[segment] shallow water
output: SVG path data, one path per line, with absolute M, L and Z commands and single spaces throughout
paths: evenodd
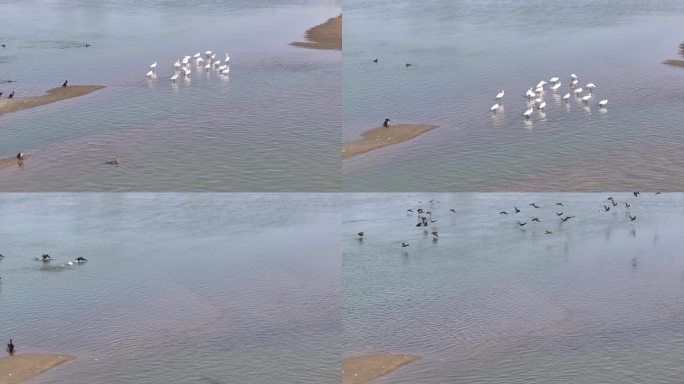
M 0 198 L 0 251 L 5 257 L 0 263 L 0 338 L 13 338 L 19 352 L 58 352 L 74 354 L 79 358 L 26 383 L 158 383 L 181 382 L 208 383 L 336 383 L 339 377 L 340 336 L 340 222 L 334 195 L 286 194 L 7 194 Z M 85 264 L 68 267 L 59 266 L 81 254 L 90 260 Z M 47 251 L 55 260 L 47 264 L 34 259 Z
M 305 30 L 339 14 L 340 1 L 123 1 L 0 1 L 3 24 L 2 39 L 8 46 L 0 51 L 0 80 L 9 79 L 17 82 L 0 85 L 0 91 L 16 90 L 17 96 L 38 95 L 68 79 L 71 84 L 100 84 L 108 87 L 83 97 L 0 116 L 0 157 L 10 156 L 22 150 L 35 156 L 24 168 L 0 171 L 0 191 L 330 191 L 339 188 L 339 128 L 341 124 L 341 52 L 296 48 L 288 43 L 302 40 Z M 212 49 L 222 61 L 227 51 L 231 57 L 230 78 L 193 66 L 189 81 L 171 82 L 172 64 L 181 57 Z M 120 155 L 123 167 L 114 169 L 104 166 L 103 162 Z M 157 80 L 145 79 L 149 64 L 157 60 Z
M 684 25 L 684 3 L 677 1 L 584 1 L 569 3 L 562 1 L 462 1 L 454 2 L 382 1 L 370 2 L 351 0 L 345 2 L 344 57 L 344 121 L 343 140 L 352 140 L 365 130 L 378 126 L 386 116 L 395 122 L 436 124 L 442 127 L 411 141 L 343 161 L 343 189 L 353 191 L 593 191 L 647 189 L 681 191 L 684 187 L 684 162 L 679 154 L 684 150 L 684 134 L 681 128 L 684 70 L 661 64 L 664 59 L 677 58 Z M 558 96 L 546 91 L 545 117 L 536 111 L 528 122 L 521 116 L 527 108 L 526 89 L 557 75 L 563 84 Z M 559 99 L 567 91 L 571 72 L 578 74 L 582 87 L 591 81 L 597 85 L 587 109 L 575 97 L 566 105 Z M 497 92 L 505 89 L 504 108 L 496 114 L 489 112 Z M 595 105 L 603 98 L 610 100 L 604 112 Z
M 345 197 L 343 221 L 343 320 L 345 356 L 381 350 L 422 355 L 424 359 L 392 373 L 377 383 L 644 383 L 679 383 L 684 372 L 679 359 L 684 351 L 684 332 L 681 327 L 684 268 L 682 229 L 684 198 L 683 194 L 643 194 L 636 198 L 629 194 L 612 194 L 621 205 L 604 214 L 601 210 L 607 194 L 353 194 Z M 431 210 L 435 222 L 427 230 L 440 233 L 437 241 L 414 226 L 418 218 L 405 212 L 420 207 Z M 561 225 L 556 212 L 577 216 Z M 355 233 L 365 230 L 365 240 L 359 241 Z M 638 216 L 634 223 L 627 220 L 626 213 Z M 541 205 L 538 210 L 527 205 L 533 201 Z M 528 222 L 523 231 L 515 221 Z M 518 215 L 512 213 L 514 205 L 522 209 Z M 541 223 L 532 222 L 531 217 L 540 217 Z M 400 242 L 405 241 L 411 245 L 402 249 Z M 508 210 L 510 215 L 499 215 L 500 210 Z M 625 210 L 623 200 L 632 205 Z M 544 235 L 546 228 L 554 235 Z

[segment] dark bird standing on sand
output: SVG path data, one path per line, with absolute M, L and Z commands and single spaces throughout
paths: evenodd
M 15 92 L 13 91 L 9 94 L 8 99 L 13 99 Z
M 25 154 L 23 152 L 19 152 L 16 156 L 17 159 L 19 160 L 23 160 L 25 158 Z
M 383 123 L 383 127 L 387 128 L 388 126 L 389 128 L 390 119 L 386 118 Z
M 14 354 L 15 347 L 11 338 L 9 344 L 7 344 L 9 353 L 12 354 Z
M 69 80 L 65 80 L 65 81 L 62 85 L 62 87 L 67 87 L 68 81 Z

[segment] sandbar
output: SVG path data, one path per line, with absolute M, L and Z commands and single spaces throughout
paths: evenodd
M 331 18 L 324 23 L 313 27 L 306 31 L 305 36 L 308 41 L 306 42 L 294 42 L 290 45 L 307 48 L 330 50 L 342 50 L 342 15 L 337 16 L 339 17 Z
M 345 158 L 364 153 L 379 148 L 404 142 L 412 139 L 434 129 L 439 127 L 435 125 L 403 124 L 398 124 L 387 127 L 377 127 L 362 133 L 362 139 L 344 143 L 342 147 L 342 158 Z
M 24 154 L 24 159 L 20 160 L 16 158 L 16 156 L 9 157 L 5 158 L 0 158 L 0 170 L 11 168 L 17 166 L 23 165 L 24 162 L 31 158 L 31 157 L 32 156 Z
M 684 60 L 679 60 L 672 59 L 668 60 L 665 60 L 663 63 L 668 65 L 681 67 L 684 68 Z M 683 58 L 684 56 L 684 43 L 681 43 L 679 47 L 679 53 Z
M 25 109 L 39 106 L 67 99 L 82 96 L 103 88 L 105 86 L 95 85 L 75 85 L 71 86 L 49 89 L 46 95 L 29 97 L 19 97 L 11 99 L 3 98 L 5 99 L 0 100 L 0 115 Z
M 56 366 L 76 358 L 75 356 L 64 354 L 42 353 L 29 353 L 25 354 L 18 354 L 11 356 L 0 358 L 0 384 L 10 384 L 19 383 L 28 379 L 39 375 Z
M 367 383 L 383 376 L 403 366 L 421 359 L 422 357 L 417 355 L 401 354 L 394 354 L 383 352 L 378 352 L 359 356 L 343 358 L 342 365 L 342 384 L 360 384 Z

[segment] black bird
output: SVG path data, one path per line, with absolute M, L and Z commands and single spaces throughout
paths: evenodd
M 448 210 L 451 212 L 456 213 L 455 209 L 451 208 L 453 209 Z
M 15 93 L 13 90 L 8 97 L 8 99 L 13 99 Z
M 554 233 L 548 230 L 545 230 L 545 235 L 553 234 Z
M 431 223 L 437 222 L 436 218 L 435 220 L 431 219 L 430 219 L 430 223 Z
M 415 212 L 411 209 L 407 209 L 407 212 Z
M 518 206 L 514 206 L 515 213 L 519 213 L 520 211 L 521 210 L 516 207 Z
M 415 227 L 421 227 L 423 224 L 424 223 L 420 222 L 416 224 Z
M 388 126 L 389 128 L 390 119 L 386 118 L 383 123 L 383 127 L 387 128 Z
M 378 59 L 374 59 L 373 61 L 374 63 L 378 63 Z
M 659 195 L 663 193 L 661 192 L 656 192 L 655 195 Z
M 610 209 L 610 207 L 609 207 L 604 204 L 604 212 L 608 212 Z
M 25 154 L 23 152 L 19 152 L 16 156 L 17 159 L 19 160 L 23 160 L 25 158 Z
M 631 264 L 632 262 L 632 266 L 636 267 L 638 265 L 638 261 L 637 257 L 633 257 Z
M 114 165 L 118 167 L 120 163 L 119 159 L 118 155 L 115 160 L 107 161 L 104 163 L 110 165 Z
M 522 222 L 518 221 L 517 220 L 517 224 L 522 227 L 523 226 L 527 224 L 527 222 L 520 223 Z
M 78 262 L 86 262 L 87 260 L 87 259 L 81 256 L 77 257 L 75 260 Z
M 68 80 L 64 80 L 66 81 L 62 84 L 62 87 L 67 87 Z
M 362 240 L 364 235 L 364 232 L 358 232 L 359 240 Z
M 424 213 L 431 216 L 432 212 L 431 214 L 431 211 L 427 211 Z
M 7 344 L 9 353 L 12 354 L 14 354 L 15 347 L 11 338 L 9 344 Z
M 559 206 L 563 206 L 563 203 L 559 202 L 557 202 L 556 205 Z
M 628 204 L 628 203 L 629 202 L 624 202 L 626 208 L 628 208 L 632 205 Z
M 533 203 L 529 204 L 529 205 L 535 208 L 539 208 L 539 207 L 536 203 Z
M 434 231 L 431 233 L 435 239 L 439 237 L 438 234 L 438 232 L 436 231 Z
M 537 217 L 533 218 L 532 217 L 532 221 L 540 222 L 539 218 L 535 218 Z
M 420 214 L 424 213 L 423 209 L 420 208 L 416 211 Z
M 6 47 L 6 44 L 2 44 L 1 47 L 4 48 Z
M 611 196 L 606 199 L 612 201 L 614 200 L 612 196 Z
M 0 97 L 1 97 L 3 92 L 0 92 Z
M 402 242 L 401 246 L 403 247 L 407 247 L 411 245 L 407 243 L 406 243 L 402 241 Z
M 409 63 L 406 63 L 405 66 L 408 67 L 413 65 Z
M 616 201 L 611 200 L 613 207 L 617 206 L 619 204 L 615 202 Z
M 508 213 L 506 211 L 502 211 L 498 214 L 503 214 L 507 215 Z
M 554 213 L 558 216 L 561 216 L 565 213 L 563 212 L 558 213 L 560 212 L 558 212 Z
M 639 197 L 637 196 L 641 193 L 639 192 L 633 192 L 634 197 Z
M 48 254 L 44 254 L 41 256 L 41 260 L 44 261 L 48 261 L 52 260 L 51 256 Z
M 631 216 L 629 213 L 628 216 L 630 220 L 631 221 L 635 221 L 637 217 L 635 216 Z
M 91 44 L 86 43 L 85 46 L 86 48 L 91 46 Z

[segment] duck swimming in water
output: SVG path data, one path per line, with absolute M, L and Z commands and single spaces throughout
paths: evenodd
M 86 258 L 80 256 L 75 259 L 77 263 L 84 263 L 88 261 Z
M 105 164 L 119 166 L 120 163 L 118 155 L 115 160 L 107 161 L 106 160 Z
M 52 260 L 51 256 L 48 254 L 43 254 L 40 259 L 41 261 L 48 262 Z

